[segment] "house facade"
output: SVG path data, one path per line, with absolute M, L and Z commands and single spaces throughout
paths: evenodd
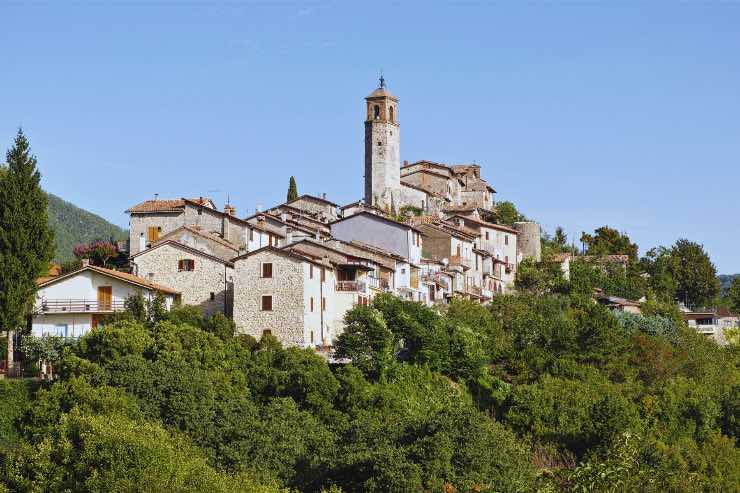
M 124 310 L 125 299 L 138 294 L 149 300 L 160 294 L 164 297 L 166 308 L 170 309 L 174 302 L 180 298 L 180 292 L 137 276 L 96 266 L 84 265 L 81 269 L 67 274 L 40 279 L 31 318 L 32 332 L 34 336 L 52 335 L 62 337 L 80 337 L 101 324 L 107 315 Z
M 234 272 L 232 263 L 210 253 L 189 246 L 173 239 L 169 239 L 158 243 L 151 247 L 132 256 L 131 261 L 135 273 L 151 282 L 171 288 L 181 293 L 181 301 L 185 304 L 200 307 L 206 317 L 218 312 L 232 316 Z

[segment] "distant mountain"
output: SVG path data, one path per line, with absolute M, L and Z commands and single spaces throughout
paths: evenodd
M 720 280 L 721 288 L 721 292 L 724 294 L 729 287 L 735 277 L 740 277 L 740 274 L 734 274 L 732 275 L 719 275 L 718 278 Z
M 127 239 L 129 233 L 121 228 L 108 222 L 101 217 L 78 207 L 52 194 L 48 194 L 49 204 L 48 208 L 49 222 L 55 232 L 56 250 L 55 259 L 58 263 L 74 259 L 72 251 L 76 244 L 101 239 L 107 240 L 111 239 L 118 240 Z

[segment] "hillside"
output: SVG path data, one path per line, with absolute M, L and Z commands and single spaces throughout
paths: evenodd
M 734 274 L 730 275 L 719 275 L 718 278 L 720 280 L 721 290 L 722 293 L 725 293 L 727 289 L 729 289 L 730 285 L 735 277 L 739 277 L 740 275 L 740 274 Z
M 48 211 L 50 224 L 55 232 L 56 250 L 55 261 L 62 262 L 73 259 L 72 249 L 77 243 L 87 242 L 98 239 L 110 239 L 121 240 L 127 238 L 127 232 L 119 227 L 108 222 L 101 217 L 78 207 L 50 193 Z

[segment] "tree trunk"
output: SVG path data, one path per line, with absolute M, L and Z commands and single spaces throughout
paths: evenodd
M 14 376 L 15 367 L 14 360 L 14 331 L 8 330 L 7 333 L 7 362 L 6 373 L 8 377 Z

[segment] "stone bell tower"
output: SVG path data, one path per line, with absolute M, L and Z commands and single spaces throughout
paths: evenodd
M 381 75 L 379 87 L 365 98 L 367 106 L 367 115 L 365 123 L 365 203 L 387 210 L 398 209 L 400 196 L 400 126 L 398 122 L 398 99 L 386 89 L 384 79 Z

